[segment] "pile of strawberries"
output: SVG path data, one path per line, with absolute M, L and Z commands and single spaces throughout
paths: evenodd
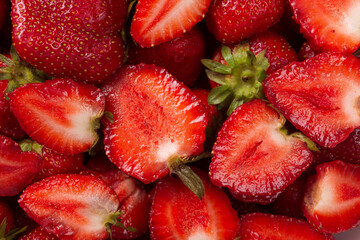
M 357 56 L 360 45 L 360 2 L 356 0 L 93 0 L 0 0 L 0 120 L 0 239 L 67 239 L 238 240 L 293 239 L 334 240 L 337 234 L 360 226 L 360 60 Z

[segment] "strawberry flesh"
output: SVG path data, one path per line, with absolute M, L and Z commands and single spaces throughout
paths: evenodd
M 103 85 L 102 89 L 106 97 L 106 111 L 113 115 L 112 123 L 105 116 L 102 121 L 105 127 L 104 132 L 105 137 L 104 141 L 106 153 L 110 160 L 124 172 L 146 183 L 150 183 L 170 173 L 168 165 L 177 158 L 185 158 L 203 153 L 203 146 L 205 138 L 205 130 L 207 123 L 207 114 L 204 106 L 187 87 L 172 77 L 165 69 L 151 65 L 141 64 L 122 67 Z
M 210 240 L 211 239 L 234 239 L 238 236 L 238 232 L 240 227 L 236 211 L 232 208 L 229 200 L 224 192 L 220 189 L 211 184 L 206 174 L 196 171 L 205 184 L 205 195 L 202 201 L 195 196 L 180 180 L 170 177 L 163 178 L 157 183 L 150 217 L 150 226 L 151 236 L 153 240 L 177 239 L 181 240 L 194 239 Z
M 308 184 L 304 198 L 303 207 L 303 211 L 305 216 L 314 226 L 322 231 L 332 233 L 339 233 L 359 226 L 360 222 L 360 211 L 357 210 L 360 208 L 360 166 L 347 163 L 340 161 L 334 161 L 332 162 L 324 163 L 317 166 L 315 175 L 310 178 Z
M 288 65 L 267 77 L 263 82 L 264 92 L 270 102 L 298 129 L 311 139 L 322 146 L 329 147 L 334 147 L 339 143 L 345 140 L 354 129 L 360 126 L 359 104 L 360 90 L 360 60 L 351 55 L 344 55 L 340 53 L 321 53 L 312 58 L 306 60 L 302 62 L 295 62 Z
M 203 19 L 210 4 L 211 0 L 170 0 L 172 1 L 164 0 L 140 0 L 137 2 L 135 14 L 132 21 L 131 28 L 131 35 L 136 42 L 142 47 L 151 47 L 178 37 L 195 26 L 195 24 L 199 22 Z
M 284 134 L 281 129 L 284 124 L 284 118 L 280 116 L 278 112 L 261 100 L 255 99 L 238 107 L 225 122 L 218 135 L 217 140 L 213 148 L 213 157 L 209 169 L 212 182 L 216 185 L 229 188 L 232 194 L 236 197 L 247 202 L 257 202 L 263 204 L 267 204 L 271 202 L 307 168 L 311 163 L 312 159 L 312 155 L 310 151 L 300 139 Z
M 59 153 L 68 155 L 80 153 L 90 149 L 96 142 L 98 138 L 97 134 L 95 130 L 99 127 L 98 119 L 102 116 L 104 108 L 105 100 L 103 95 L 98 88 L 85 84 L 75 82 L 69 79 L 55 79 L 40 83 L 28 84 L 16 89 L 9 95 L 10 99 L 10 108 L 18 120 L 20 125 L 29 136 L 37 142 Z

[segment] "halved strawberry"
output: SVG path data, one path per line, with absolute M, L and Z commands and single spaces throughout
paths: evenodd
M 24 188 L 33 181 L 34 176 L 41 170 L 42 165 L 43 161 L 41 157 L 37 154 L 32 152 L 23 152 L 17 143 L 7 137 L 0 135 L 0 196 L 12 196 L 17 194 Z
M 26 213 L 47 231 L 55 235 L 61 239 L 94 239 L 98 240 L 107 238 L 109 229 L 109 224 L 117 224 L 119 201 L 115 192 L 100 178 L 88 175 L 72 174 L 59 174 L 35 183 L 26 188 L 20 197 L 19 203 Z
M 18 240 L 55 240 L 60 240 L 55 235 L 46 231 L 43 227 L 39 226 L 38 227 L 34 229 L 28 233 L 20 237 Z
M 303 240 L 336 240 L 333 236 L 329 234 L 322 233 L 313 228 L 310 224 L 305 221 L 283 216 L 261 213 L 251 213 L 253 214 L 244 215 L 241 219 L 241 224 L 240 239 L 253 240 L 267 239 L 286 240 L 290 239 Z
M 221 240 L 225 239 L 229 240 L 237 238 L 240 226 L 236 211 L 231 206 L 231 204 L 225 193 L 220 189 L 211 184 L 206 174 L 196 171 L 205 184 L 205 194 L 202 201 L 189 191 L 180 180 L 170 177 L 163 178 L 157 183 L 153 202 L 151 210 L 150 221 L 150 228 L 152 240 L 179 239 L 177 240 L 199 239 L 206 240 L 210 239 L 217 240 Z
M 303 203 L 303 211 L 305 216 L 314 226 L 322 231 L 333 233 L 336 233 L 345 231 L 360 225 L 360 166 L 342 162 L 343 161 L 334 161 L 332 162 L 324 163 L 317 166 L 316 171 L 316 175 L 312 176 L 309 180 Z
M 263 82 L 264 92 L 270 102 L 298 129 L 306 135 L 312 140 L 323 146 L 332 147 L 345 140 L 348 136 L 355 128 L 360 127 L 359 103 L 360 91 L 360 60 L 352 55 L 343 55 L 339 53 L 321 53 L 312 58 L 306 60 L 302 62 L 295 62 L 288 65 L 267 77 Z
M 307 41 L 305 41 L 301 46 L 298 53 L 299 59 L 301 61 L 303 61 L 309 58 L 313 57 L 319 53 L 321 52 L 316 51 L 313 49 L 311 47 Z
M 106 113 L 103 119 L 105 137 L 104 141 L 106 153 L 110 160 L 124 172 L 146 183 L 152 182 L 170 173 L 169 166 L 178 161 L 186 162 L 188 158 L 195 156 L 203 152 L 203 146 L 205 138 L 205 130 L 208 118 L 204 106 L 195 96 L 191 90 L 171 76 L 165 69 L 151 65 L 140 64 L 135 66 L 125 66 L 121 68 L 103 85 L 102 89 L 106 97 Z
M 132 21 L 131 28 L 131 34 L 134 40 L 142 47 L 151 47 L 158 44 L 169 41 L 181 35 L 185 32 L 188 31 L 204 18 L 211 1 L 212 0 L 170 0 L 172 1 L 164 0 L 140 0 L 137 2 L 135 14 Z
M 2 200 L 0 200 L 0 229 L 4 227 L 5 227 L 4 231 L 4 235 L 5 234 L 11 230 L 14 226 L 14 216 L 12 211 L 8 204 L 7 204 Z M 0 238 L 4 236 L 1 236 L 1 232 L 0 234 Z M 3 226 L 3 224 L 6 224 L 6 226 Z M 4 221 L 5 218 L 5 223 Z
M 55 79 L 40 83 L 28 84 L 18 88 L 9 94 L 10 100 L 10 108 L 18 120 L 21 126 L 30 137 L 39 143 L 59 153 L 66 154 L 76 154 L 88 150 L 97 142 L 98 138 L 96 131 L 100 124 L 98 119 L 102 116 L 104 108 L 105 100 L 103 95 L 99 89 L 89 85 L 75 82 L 70 79 Z
M 300 24 L 301 30 L 309 42 L 312 48 L 325 51 L 336 51 L 352 53 L 356 51 L 360 46 L 360 26 L 358 14 L 360 7 L 359 1 L 355 0 L 343 0 L 340 2 L 336 0 L 289 0 L 290 3 L 294 11 L 295 20 Z
M 277 111 L 262 100 L 255 99 L 238 107 L 225 122 L 218 135 L 217 140 L 213 148 L 213 157 L 209 168 L 211 180 L 215 185 L 229 188 L 232 194 L 236 197 L 246 202 L 256 202 L 264 204 L 270 203 L 308 167 L 312 160 L 312 155 L 305 143 L 294 135 L 287 135 L 284 126 L 285 120 Z

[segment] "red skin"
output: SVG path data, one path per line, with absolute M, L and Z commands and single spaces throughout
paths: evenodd
M 299 59 L 301 61 L 303 61 L 309 58 L 313 57 L 319 53 L 319 52 L 312 49 L 308 42 L 304 42 L 301 46 L 301 47 L 298 53 Z
M 157 66 L 162 67 L 169 71 L 174 77 L 188 86 L 192 86 L 194 84 L 203 68 L 200 60 L 205 58 L 205 39 L 203 35 L 197 27 L 194 27 L 188 32 L 172 40 L 150 48 L 143 48 L 130 41 L 127 63 L 130 64 L 137 64 L 142 63 L 153 64 Z
M 38 227 L 34 229 L 26 234 L 19 238 L 19 240 L 30 240 L 28 239 L 35 240 L 60 240 L 55 235 L 48 232 L 43 228 L 44 227 L 39 226 Z
M 213 121 L 213 117 L 215 117 L 219 115 L 218 111 L 215 106 L 208 103 L 208 98 L 209 90 L 203 89 L 194 89 L 193 92 L 199 99 L 204 105 L 208 116 L 208 126 L 210 126 L 211 128 Z
M 4 219 L 5 217 L 6 219 L 6 228 L 5 232 L 7 232 L 13 228 L 14 226 L 14 217 L 11 209 L 4 201 L 0 200 L 0 225 Z
M 253 35 L 264 31 L 277 22 L 282 16 L 284 9 L 284 0 L 275 0 L 271 1 L 265 0 L 253 0 L 249 1 L 241 0 L 220 0 L 212 2 L 206 15 L 206 21 L 209 31 L 213 33 L 217 39 L 219 41 L 225 44 L 238 44 L 240 41 Z

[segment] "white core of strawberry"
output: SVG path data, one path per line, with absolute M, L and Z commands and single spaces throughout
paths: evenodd
M 69 115 L 68 114 L 68 119 L 71 121 L 72 125 L 71 131 L 66 134 L 71 135 L 75 136 L 73 137 L 79 139 L 86 141 L 93 141 L 96 135 L 95 131 L 94 130 L 94 117 L 98 113 L 95 113 L 87 111 L 79 111 L 73 114 Z M 65 129 L 63 130 L 67 130 L 69 129 Z
M 348 33 L 349 37 L 350 35 L 357 38 L 360 38 L 360 13 L 359 15 L 360 9 L 360 2 L 356 0 L 354 0 L 353 3 L 353 5 L 349 6 L 348 11 L 345 15 L 344 22 L 345 28 L 346 26 L 346 32 Z
M 179 144 L 175 142 L 169 141 L 167 142 L 165 142 L 159 145 L 157 152 L 157 161 L 160 162 L 166 162 L 173 156 L 178 154 L 179 148 Z
M 211 235 L 210 235 L 203 230 L 201 229 L 197 231 L 190 236 L 189 236 L 188 240 L 211 240 L 215 238 Z
M 327 210 L 333 209 L 334 197 L 335 197 L 334 186 L 332 183 L 336 183 L 337 179 L 335 177 L 329 176 L 324 176 L 324 177 L 317 188 L 316 189 L 315 195 L 314 197 L 315 201 L 313 202 L 315 211 L 320 211 L 322 212 Z
M 343 110 L 346 115 L 346 120 L 347 122 L 351 122 L 357 125 L 360 121 L 360 105 L 359 101 L 360 95 L 360 86 L 354 84 L 353 86 L 349 87 L 347 93 L 344 97 L 342 106 Z M 351 81 L 346 81 L 349 82 Z

